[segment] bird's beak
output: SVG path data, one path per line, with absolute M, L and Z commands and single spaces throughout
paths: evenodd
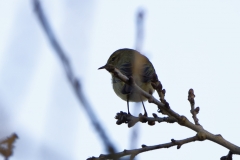
M 99 68 L 98 67 L 98 71 L 100 69 L 105 69 L 106 65 L 103 66 Z

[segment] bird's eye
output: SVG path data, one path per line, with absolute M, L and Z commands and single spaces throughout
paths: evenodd
M 115 60 L 115 57 L 114 57 L 110 60 L 113 61 Z

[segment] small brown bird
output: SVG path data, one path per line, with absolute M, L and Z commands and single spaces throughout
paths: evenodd
M 132 77 L 136 84 L 145 91 L 151 94 L 155 91 L 154 90 L 151 84 L 151 82 L 152 78 L 155 73 L 155 70 L 152 64 L 147 57 L 146 57 L 137 51 L 136 50 L 124 48 L 125 49 L 120 49 L 114 52 L 109 58 L 107 62 L 107 64 L 99 68 L 100 69 L 104 69 L 106 65 L 111 65 L 120 70 L 121 72 L 122 73 L 128 77 Z M 130 85 L 126 84 L 119 79 L 117 78 L 111 73 L 112 77 L 112 80 L 113 88 L 116 94 L 122 99 L 126 101 L 127 101 L 128 113 L 129 114 L 130 114 L 129 109 L 129 101 L 136 102 L 142 102 L 143 107 L 145 112 L 144 115 L 147 116 L 147 114 L 143 101 L 144 101 L 148 100 L 143 96 L 136 92 Z

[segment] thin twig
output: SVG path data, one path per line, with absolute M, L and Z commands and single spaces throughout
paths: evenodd
M 163 89 L 163 87 L 161 83 L 158 79 L 158 77 L 156 73 L 155 73 L 152 78 L 152 82 L 151 83 L 152 87 L 156 90 L 160 98 L 160 101 L 164 104 L 166 108 L 170 108 L 169 104 L 166 100 L 165 97 L 166 91 L 167 90 Z M 171 115 L 167 112 L 165 110 L 159 109 L 158 112 L 169 116 L 171 117 Z
M 194 90 L 192 89 L 190 89 L 188 93 L 188 99 L 190 103 L 191 107 L 191 110 L 190 111 L 192 115 L 192 117 L 196 125 L 200 125 L 199 122 L 198 117 L 197 119 L 197 115 L 199 112 L 200 108 L 199 107 L 195 108 L 195 102 L 194 98 L 195 98 Z
M 91 122 L 96 130 L 106 149 L 109 153 L 113 153 L 115 152 L 115 148 L 113 144 L 110 140 L 106 132 L 97 118 L 90 104 L 86 98 L 83 92 L 81 87 L 81 83 L 75 75 L 74 73 L 69 59 L 59 43 L 56 38 L 51 27 L 50 26 L 44 13 L 40 3 L 39 0 L 33 0 L 34 9 L 39 21 L 43 28 L 53 48 L 60 59 L 64 68 L 66 75 L 73 89 L 74 90 L 79 101 L 82 105 L 81 105 L 86 112 Z
M 151 126 L 155 125 L 155 122 L 162 123 L 160 122 L 174 123 L 178 121 L 173 117 L 158 117 L 157 114 L 153 113 L 153 117 L 147 117 L 143 115 L 140 113 L 138 117 L 136 117 L 134 116 L 121 111 L 122 112 L 117 113 L 117 116 L 116 114 L 115 119 L 117 119 L 117 120 L 116 124 L 121 125 L 119 124 L 126 123 L 127 123 L 129 128 L 133 126 L 138 122 L 140 122 L 144 123 L 149 122 L 147 123 Z

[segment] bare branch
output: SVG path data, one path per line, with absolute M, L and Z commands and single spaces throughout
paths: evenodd
M 115 148 L 109 138 L 103 127 L 97 118 L 92 108 L 92 107 L 84 95 L 81 87 L 81 83 L 75 75 L 72 68 L 70 61 L 67 56 L 67 54 L 66 54 L 57 40 L 52 29 L 49 24 L 41 6 L 39 0 L 33 0 L 34 9 L 39 21 L 43 28 L 51 44 L 57 55 L 60 59 L 64 68 L 67 77 L 73 89 L 74 90 L 79 101 L 82 105 L 81 105 L 86 112 L 91 122 L 96 130 L 106 149 L 109 153 L 113 153 L 115 152 Z
M 165 104 L 161 102 L 156 99 L 150 94 L 141 89 L 134 81 L 131 77 L 129 78 L 124 75 L 117 69 L 110 65 L 106 66 L 107 67 L 105 68 L 115 76 L 120 79 L 124 82 L 132 86 L 136 92 L 137 92 L 148 99 L 149 103 L 153 103 L 157 105 L 160 110 L 162 110 L 170 116 L 172 116 L 177 120 L 178 124 L 179 124 L 186 127 L 191 129 L 197 132 L 198 139 L 202 141 L 207 139 L 214 142 L 219 144 L 227 148 L 234 154 L 240 154 L 240 147 L 235 145 L 230 142 L 229 142 L 226 140 L 220 135 L 219 134 L 215 135 L 211 133 L 206 130 L 200 125 L 196 125 L 189 121 L 185 116 L 181 116 L 177 113 L 172 110 L 169 106 L 168 103 L 165 103 Z
M 158 77 L 156 73 L 155 73 L 152 78 L 152 82 L 151 83 L 152 87 L 156 90 L 160 98 L 160 101 L 164 104 L 166 108 L 170 108 L 169 104 L 166 100 L 165 97 L 166 91 L 167 90 L 163 89 L 163 87 L 161 83 L 158 79 Z M 166 115 L 171 116 L 171 115 L 164 110 L 161 110 L 160 107 L 158 112 Z
M 116 159 L 120 158 L 124 156 L 128 156 L 129 154 L 130 158 L 133 157 L 134 157 L 140 153 L 149 151 L 159 149 L 165 148 L 169 148 L 173 146 L 177 146 L 177 149 L 181 149 L 179 148 L 184 144 L 200 140 L 197 138 L 199 138 L 197 135 L 195 136 L 181 140 L 177 140 L 171 139 L 171 142 L 163 144 L 154 145 L 152 146 L 142 145 L 142 148 L 135 149 L 131 150 L 124 150 L 124 151 L 113 154 L 109 154 L 105 155 L 102 154 L 98 157 L 93 157 L 86 159 L 89 160 L 99 160 L 112 159 Z
M 120 113 L 117 113 L 116 117 L 115 115 L 115 119 L 117 119 L 117 120 L 116 124 L 121 125 L 119 124 L 126 123 L 127 123 L 129 128 L 133 126 L 138 122 L 140 122 L 144 123 L 149 122 L 147 123 L 151 126 L 155 125 L 155 122 L 161 123 L 162 122 L 173 123 L 178 121 L 173 117 L 162 117 L 164 118 L 158 117 L 154 112 L 153 115 L 155 117 L 147 117 L 143 115 L 140 113 L 138 117 L 136 117 L 134 116 L 121 111 Z
M 192 117 L 196 125 L 200 125 L 198 121 L 199 121 L 197 117 L 197 115 L 199 112 L 200 108 L 199 107 L 195 108 L 195 102 L 194 98 L 195 98 L 194 90 L 192 89 L 190 89 L 188 93 L 188 99 L 190 103 L 191 107 L 191 110 L 190 111 L 192 115 Z

